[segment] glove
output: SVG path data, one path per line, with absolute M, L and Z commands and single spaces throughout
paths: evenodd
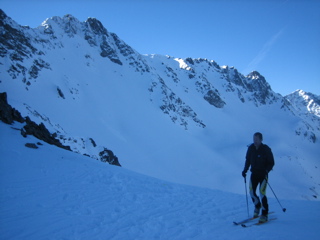
M 242 171 L 242 175 L 245 179 L 246 175 L 246 171 Z
M 269 170 L 266 170 L 265 178 L 268 182 L 268 176 Z

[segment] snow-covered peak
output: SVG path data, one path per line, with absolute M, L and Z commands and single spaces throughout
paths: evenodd
M 181 58 L 175 58 L 174 60 L 178 62 L 181 69 L 184 69 L 188 71 L 192 70 L 192 67 L 189 66 L 187 61 Z
M 70 36 L 72 36 L 76 34 L 82 30 L 84 24 L 79 21 L 78 19 L 74 17 L 70 14 L 66 14 L 66 15 L 62 17 L 56 16 L 49 18 L 48 18 L 37 28 L 40 29 L 44 28 L 45 33 L 49 33 L 51 34 L 55 33 L 55 35 L 60 34 L 66 33 Z
M 0 25 L 0 29 L 3 28 L 3 25 L 9 25 L 13 27 L 14 28 L 21 28 L 21 26 L 8 16 L 6 14 L 1 8 L 0 11 L 0 22 L 4 23 Z
M 247 79 L 249 80 L 249 84 L 253 87 L 253 89 L 258 91 L 261 90 L 265 91 L 267 90 L 271 90 L 271 88 L 270 86 L 264 77 L 259 72 L 255 71 L 253 71 L 247 75 Z
M 298 110 L 306 113 L 310 113 L 320 118 L 320 96 L 307 92 L 298 89 L 294 92 L 284 97 Z
M 58 16 L 54 16 L 46 19 L 41 25 L 49 25 L 53 23 L 53 22 L 59 25 L 63 25 L 67 23 L 74 24 L 79 24 L 80 22 L 79 20 L 70 14 L 67 14 L 62 17 Z

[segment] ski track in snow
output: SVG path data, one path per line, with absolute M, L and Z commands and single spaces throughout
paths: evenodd
M 276 212 L 273 216 L 278 217 L 276 221 L 246 229 L 232 224 L 233 221 L 239 221 L 247 217 L 245 195 L 241 195 L 215 190 L 171 183 L 135 173 L 122 168 L 113 166 L 70 152 L 49 145 L 45 143 L 37 149 L 31 149 L 24 147 L 25 142 L 40 142 L 32 137 L 22 138 L 19 132 L 0 122 L 0 152 L 1 156 L 0 167 L 0 239 L 161 239 L 318 239 L 320 232 L 318 225 L 320 218 L 320 204 L 316 201 L 280 200 L 287 210 L 284 214 L 269 191 L 269 202 L 271 210 Z M 250 201 L 250 211 L 254 209 Z

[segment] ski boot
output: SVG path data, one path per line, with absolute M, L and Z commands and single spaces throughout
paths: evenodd
M 256 207 L 255 206 L 254 213 L 253 217 L 255 218 L 258 218 L 260 213 L 260 208 Z
M 259 223 L 264 223 L 268 221 L 268 215 L 261 215 L 259 221 Z

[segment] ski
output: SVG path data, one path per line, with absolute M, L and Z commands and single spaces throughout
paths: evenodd
M 240 225 L 255 219 L 259 217 L 250 217 L 252 218 L 248 218 L 243 220 L 239 222 L 234 222 L 236 221 L 232 222 L 236 225 Z
M 262 225 L 269 222 L 278 219 L 276 218 L 272 218 L 267 221 L 265 222 L 259 222 L 251 224 L 247 225 L 249 224 L 244 224 L 244 223 L 240 225 L 245 228 L 249 227 Z
M 236 221 L 232 222 L 236 225 L 240 225 L 246 223 L 255 219 L 259 218 L 261 215 L 257 216 L 259 217 L 253 217 L 245 219 L 239 222 L 234 222 Z M 273 213 L 275 212 L 270 212 L 268 215 L 272 214 Z

